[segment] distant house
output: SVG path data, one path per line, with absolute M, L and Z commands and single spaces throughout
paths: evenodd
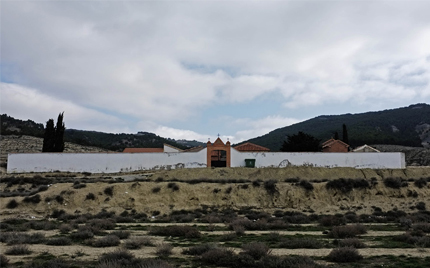
M 354 152 L 380 152 L 380 151 L 366 144 L 365 145 L 358 147 L 357 148 L 352 151 Z
M 322 151 L 325 152 L 348 152 L 349 145 L 340 140 L 336 140 L 332 138 L 322 144 Z
M 261 146 L 248 142 L 246 143 L 234 146 L 233 148 L 238 151 L 241 152 L 269 152 L 270 150 L 271 149 Z

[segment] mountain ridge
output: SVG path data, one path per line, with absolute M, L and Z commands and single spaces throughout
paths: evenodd
M 334 136 L 335 132 L 342 136 L 342 125 L 346 124 L 348 132 L 349 142 L 352 147 L 356 147 L 365 144 L 392 144 L 417 147 L 430 147 L 430 105 L 423 103 L 419 103 L 405 107 L 354 114 L 349 113 L 340 115 L 322 115 L 288 126 L 276 129 L 264 135 L 241 142 L 241 143 L 250 142 L 269 148 L 272 151 L 279 151 L 284 140 L 290 135 L 296 134 L 300 131 L 304 132 L 324 141 Z

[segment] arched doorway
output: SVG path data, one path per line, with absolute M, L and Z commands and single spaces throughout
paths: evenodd
M 218 139 L 212 144 L 209 140 L 207 146 L 207 166 L 210 167 L 230 167 L 231 165 L 230 148 L 231 148 L 229 140 L 225 145 L 223 142 L 220 138 L 216 138 Z

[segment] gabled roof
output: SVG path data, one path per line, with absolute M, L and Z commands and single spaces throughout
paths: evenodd
M 123 152 L 124 153 L 160 153 L 164 152 L 164 149 L 162 148 L 125 148 Z
M 235 149 L 239 151 L 246 152 L 259 152 L 266 151 L 266 152 L 270 151 L 270 149 L 265 147 L 248 142 L 243 144 L 242 144 L 232 147 Z
M 380 152 L 380 151 L 366 144 L 365 145 L 358 147 L 357 148 L 352 151 L 354 152 Z
M 216 145 L 225 145 L 223 141 L 218 137 L 213 144 Z
M 340 140 L 336 140 L 332 138 L 328 140 L 323 143 L 322 144 L 322 148 L 329 147 L 333 145 L 335 143 L 339 143 L 344 146 L 347 147 L 349 147 L 349 145 Z

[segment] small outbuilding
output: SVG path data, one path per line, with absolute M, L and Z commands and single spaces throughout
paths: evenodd
M 348 152 L 349 149 L 349 145 L 340 140 L 335 139 L 331 138 L 323 143 L 322 146 L 322 151 L 325 152 Z

